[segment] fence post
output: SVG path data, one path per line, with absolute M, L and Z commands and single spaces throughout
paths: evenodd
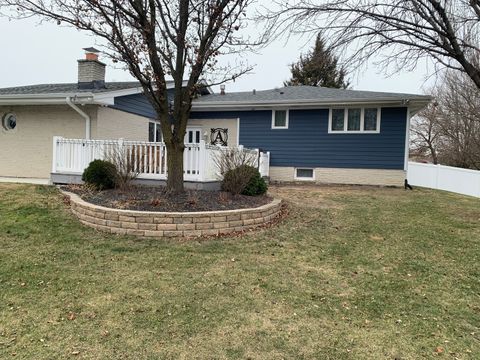
M 265 158 L 266 160 L 263 165 L 264 167 L 264 171 L 265 175 L 263 176 L 269 177 L 270 159 L 270 153 L 269 151 L 264 154 L 266 154 Z
M 439 185 L 440 169 L 440 165 L 438 164 L 434 165 L 436 166 L 436 172 L 435 185 L 435 189 L 439 189 Z
M 57 148 L 58 140 L 60 140 L 62 138 L 58 136 L 53 136 L 53 144 L 52 151 L 53 149 L 52 158 L 52 173 L 56 173 L 57 171 Z

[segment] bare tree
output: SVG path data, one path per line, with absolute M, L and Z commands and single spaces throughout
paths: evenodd
M 160 122 L 164 140 L 168 151 L 168 173 L 167 188 L 173 192 L 183 192 L 183 165 L 184 137 L 193 99 L 197 96 L 199 88 L 204 85 L 201 80 L 208 75 L 213 75 L 217 84 L 233 79 L 249 71 L 251 68 L 241 65 L 226 68 L 218 67 L 218 57 L 223 54 L 242 51 L 254 45 L 240 35 L 239 31 L 245 23 L 245 11 L 252 0 L 0 0 L 1 4 L 14 14 L 14 18 L 37 16 L 41 19 L 69 25 L 91 33 L 105 42 L 106 52 L 114 61 L 125 64 L 130 72 L 140 83 L 146 96 L 152 105 Z M 173 78 L 175 90 L 173 102 L 169 102 L 166 83 L 169 77 Z
M 410 153 L 421 156 L 426 156 L 431 158 L 434 164 L 438 164 L 437 148 L 441 139 L 441 131 L 437 109 L 437 103 L 432 103 L 418 115 L 412 119 L 411 132 L 411 146 Z
M 467 75 L 450 71 L 441 78 L 441 83 L 432 92 L 437 100 L 420 113 L 412 123 L 412 146 L 414 151 L 425 151 L 430 154 L 434 163 L 438 163 L 472 169 L 480 169 L 480 91 Z
M 337 48 L 348 49 L 351 66 L 357 65 L 381 54 L 386 54 L 378 62 L 386 68 L 403 69 L 413 69 L 422 58 L 432 58 L 438 67 L 459 70 L 468 74 L 476 86 L 480 89 L 480 0 L 300 0 L 277 2 L 278 9 L 265 15 L 270 22 L 270 29 L 274 31 L 305 32 L 320 32 Z

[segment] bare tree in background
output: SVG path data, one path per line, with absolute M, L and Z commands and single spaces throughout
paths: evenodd
M 192 100 L 197 96 L 203 78 L 209 75 L 215 78 L 217 84 L 236 78 L 251 69 L 245 66 L 222 68 L 218 66 L 218 57 L 223 54 L 243 51 L 256 44 L 250 44 L 238 32 L 245 23 L 245 10 L 252 0 L 0 0 L 0 5 L 15 18 L 37 16 L 41 19 L 69 25 L 88 32 L 101 39 L 106 45 L 106 52 L 114 61 L 125 64 L 129 71 L 140 83 L 146 96 L 152 105 L 160 122 L 164 140 L 168 151 L 168 172 L 167 189 L 172 192 L 183 192 L 183 165 L 184 137 L 191 109 Z M 167 81 L 169 77 L 173 78 L 175 89 L 173 103 L 169 102 L 167 91 Z
M 412 119 L 411 130 L 411 137 L 410 156 L 429 157 L 434 164 L 438 164 L 437 148 L 439 147 L 439 143 L 441 139 L 440 134 L 439 118 L 437 112 L 437 103 L 430 103 L 426 109 Z
M 348 49 L 350 53 L 350 65 L 354 67 L 372 58 L 385 54 L 377 63 L 387 68 L 412 70 L 422 58 L 432 58 L 438 68 L 447 68 L 465 72 L 480 89 L 480 0 L 302 0 L 292 1 L 277 1 L 278 9 L 263 16 L 270 21 L 270 29 L 274 32 L 319 32 L 338 48 Z
M 412 147 L 413 152 L 427 153 L 431 156 L 434 163 L 441 163 L 447 165 L 473 169 L 480 169 L 480 91 L 470 78 L 466 74 L 450 71 L 442 77 L 440 85 L 432 90 L 437 102 L 431 104 L 418 115 L 412 122 Z

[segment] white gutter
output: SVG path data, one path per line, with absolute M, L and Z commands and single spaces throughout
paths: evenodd
M 65 100 L 67 104 L 85 119 L 85 137 L 88 141 L 89 140 L 91 136 L 91 121 L 90 116 L 83 111 L 77 106 L 72 102 L 72 97 L 66 97 Z
M 197 110 L 210 109 L 214 108 L 219 109 L 237 108 L 238 109 L 284 107 L 300 107 L 337 106 L 368 105 L 373 104 L 398 105 L 404 106 L 413 103 L 421 105 L 427 104 L 434 98 L 426 96 L 424 98 L 410 99 L 396 99 L 388 98 L 366 99 L 334 100 L 334 99 L 302 100 L 275 100 L 253 101 L 193 101 L 192 105 L 192 109 Z

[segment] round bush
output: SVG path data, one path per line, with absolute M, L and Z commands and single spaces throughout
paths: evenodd
M 116 178 L 117 170 L 114 164 L 107 161 L 101 160 L 93 160 L 89 165 L 83 172 L 82 179 L 85 183 L 90 184 L 94 186 L 99 190 L 111 189 L 115 187 L 116 183 Z
M 222 190 L 229 192 L 235 195 L 242 193 L 257 170 L 253 167 L 246 165 L 241 165 L 233 169 L 227 171 L 224 176 L 222 183 Z
M 254 174 L 242 192 L 243 195 L 254 196 L 262 195 L 266 193 L 268 188 L 268 187 L 265 181 L 261 176 L 261 175 L 258 170 L 255 169 L 255 173 Z
M 235 194 L 240 194 L 254 196 L 264 194 L 267 190 L 267 185 L 256 168 L 248 165 L 241 165 L 225 173 L 222 183 L 222 190 Z

